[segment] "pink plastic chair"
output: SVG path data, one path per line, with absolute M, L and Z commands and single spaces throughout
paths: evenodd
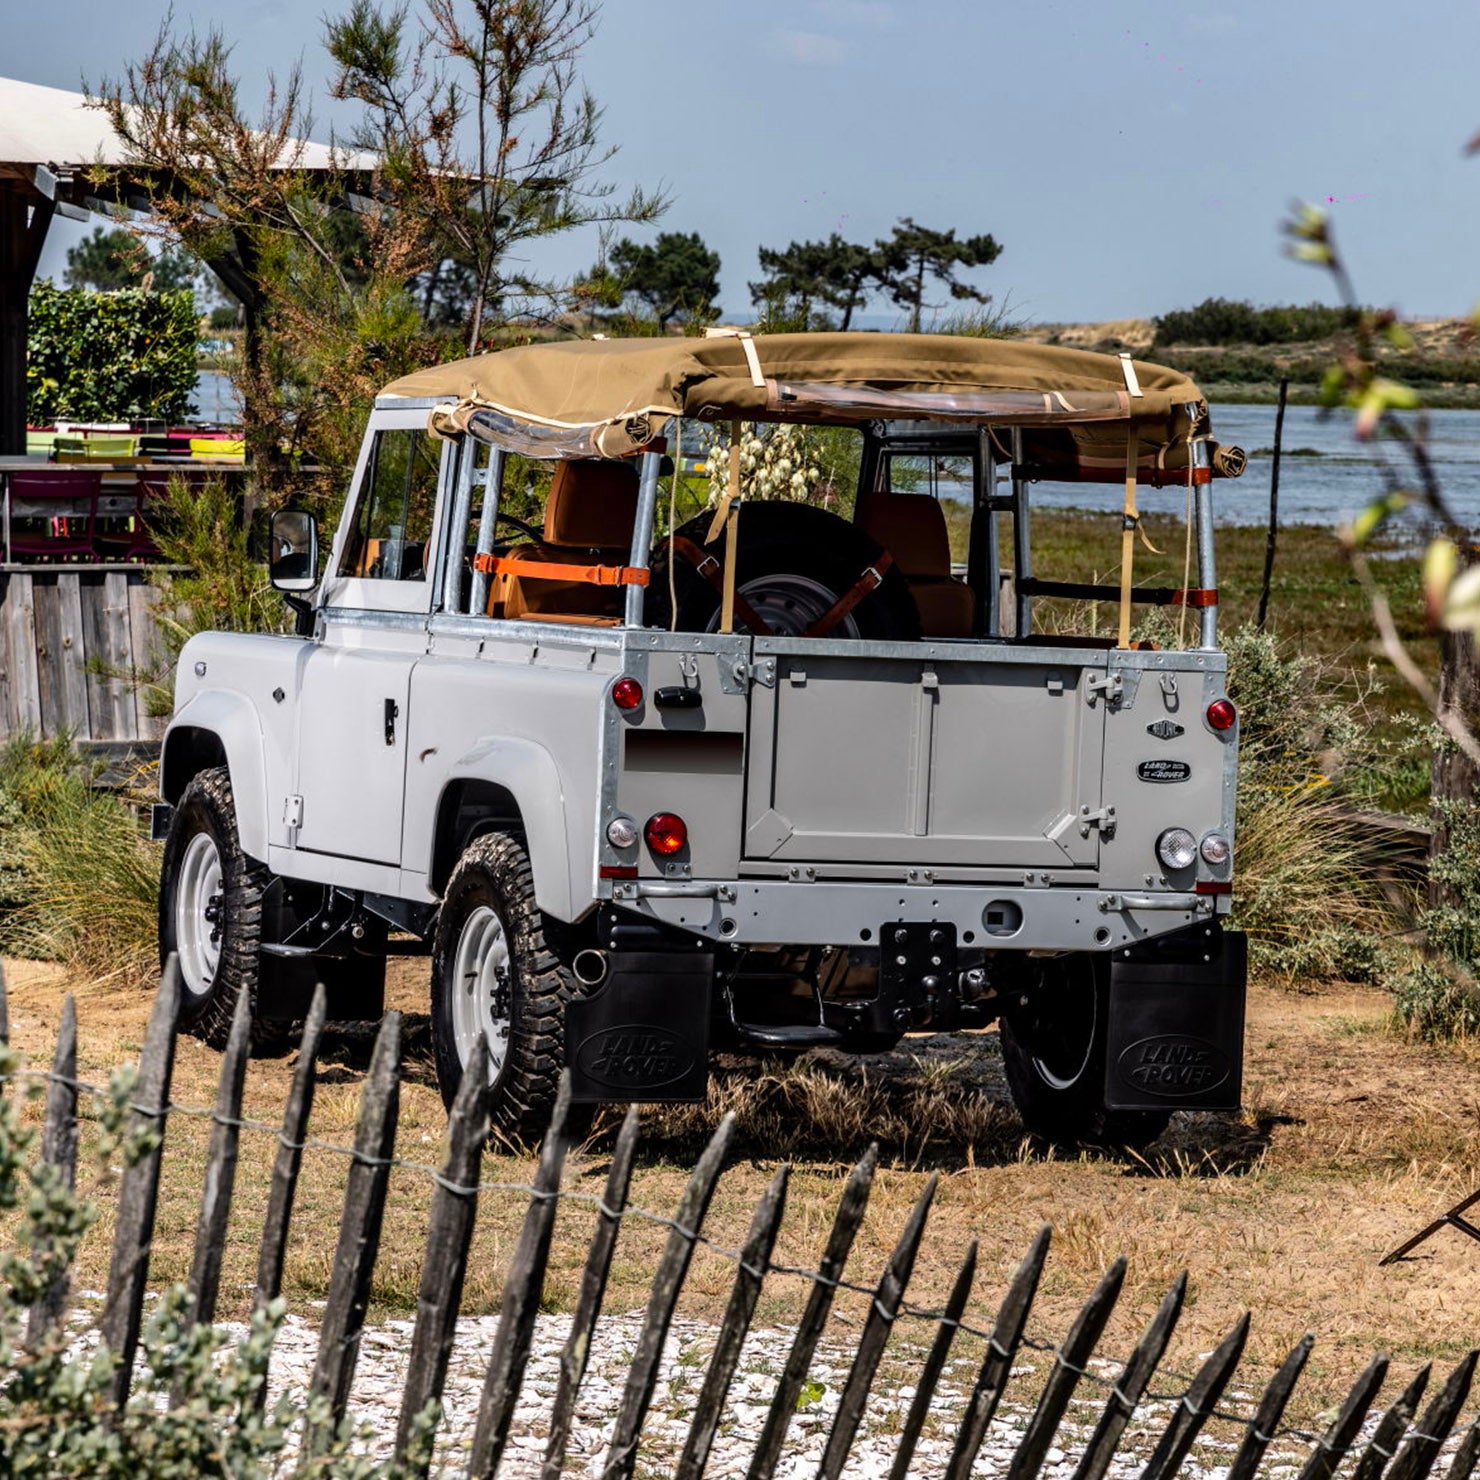
M 7 478 L 10 515 L 10 549 L 13 556 L 35 559 L 67 559 L 90 562 L 96 559 L 95 541 L 101 473 L 79 469 L 41 469 L 11 472 Z

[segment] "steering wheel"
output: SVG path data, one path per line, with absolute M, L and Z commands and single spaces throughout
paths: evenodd
M 508 524 L 536 544 L 545 544 L 543 532 L 536 529 L 526 521 L 509 513 L 499 511 L 496 515 L 495 524 Z

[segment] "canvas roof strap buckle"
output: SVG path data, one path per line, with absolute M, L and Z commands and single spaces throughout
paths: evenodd
M 722 565 L 717 557 L 682 535 L 672 535 L 670 539 L 671 549 L 688 562 L 723 599 L 724 591 L 724 574 Z M 738 590 L 734 596 L 735 609 L 753 636 L 772 636 L 772 629 Z
M 760 365 L 759 358 L 752 333 L 748 330 L 732 326 L 711 326 L 705 330 L 705 338 L 737 338 L 745 356 L 753 387 L 764 389 L 767 382 Z
M 650 573 L 647 569 L 627 566 L 597 565 L 584 566 L 576 564 L 531 560 L 481 553 L 474 556 L 473 568 L 480 573 L 494 575 L 499 574 L 551 581 L 559 580 L 602 586 L 648 586 Z

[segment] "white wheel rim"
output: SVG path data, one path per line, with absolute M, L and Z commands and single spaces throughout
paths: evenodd
M 175 898 L 175 937 L 182 979 L 187 990 L 197 997 L 205 995 L 214 985 L 220 960 L 224 903 L 222 862 L 216 843 L 209 834 L 202 832 L 190 839 L 182 860 Z
M 779 573 L 758 578 L 739 588 L 739 593 L 776 636 L 801 636 L 836 604 L 837 597 L 827 587 L 807 577 L 791 573 Z M 860 632 L 853 616 L 850 612 L 837 622 L 826 636 L 857 638 Z M 709 631 L 718 630 L 719 616 L 716 612 L 709 624 Z M 740 620 L 740 630 L 746 630 Z
M 489 1083 L 499 1076 L 507 1054 L 511 1028 L 512 964 L 507 931 L 501 917 L 489 906 L 480 905 L 470 912 L 461 929 L 454 957 L 451 1004 L 454 1038 L 460 1065 L 467 1063 L 480 1032 L 487 1038 Z

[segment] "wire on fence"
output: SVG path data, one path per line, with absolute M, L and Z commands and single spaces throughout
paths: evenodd
M 391 1167 L 423 1174 L 455 1195 L 474 1196 L 484 1192 L 516 1194 L 533 1201 L 553 1200 L 585 1205 L 614 1220 L 634 1219 L 669 1230 L 744 1269 L 757 1280 L 768 1274 L 799 1278 L 817 1285 L 865 1296 L 885 1320 L 892 1322 L 902 1315 L 939 1325 L 946 1312 L 900 1300 L 892 1313 L 880 1308 L 876 1287 L 766 1258 L 758 1268 L 746 1262 L 741 1252 L 667 1216 L 630 1204 L 616 1210 L 607 1206 L 600 1194 L 542 1189 L 527 1183 L 482 1180 L 470 1185 L 452 1184 L 435 1165 L 398 1157 L 371 1158 L 355 1148 L 311 1135 L 293 1143 L 284 1137 L 279 1125 L 246 1117 L 223 1116 L 217 1109 L 170 1102 L 161 1107 L 130 1103 L 128 1108 L 153 1121 L 177 1114 L 272 1136 L 293 1151 L 309 1149 L 340 1155 L 355 1163 Z M 1113 1394 L 1131 1415 L 1151 1404 L 1183 1405 L 1192 1419 L 1215 1419 L 1247 1428 L 1254 1426 L 1256 1412 L 1241 1413 L 1216 1405 L 1201 1410 L 1190 1403 L 1194 1377 L 1164 1367 L 1161 1374 L 1188 1385 L 1180 1392 L 1145 1391 L 1137 1402 L 1129 1402 L 1120 1390 L 1119 1381 L 1065 1359 L 1058 1342 L 1025 1334 L 1019 1338 L 1020 1345 L 1048 1356 L 1077 1376 Z M 102 1099 L 112 1098 L 109 1090 L 92 1083 L 43 1070 L 22 1068 L 0 1073 L 0 1082 L 26 1080 L 60 1084 L 78 1093 Z M 1285 1425 L 1270 1434 L 1254 1433 L 1264 1445 L 1291 1438 L 1330 1451 L 1328 1437 L 1296 1425 Z M 992 1332 L 955 1318 L 952 1323 L 957 1331 L 982 1341 L 1006 1359 Z M 1442 1445 L 1448 1437 L 1409 1428 L 1405 1437 Z

